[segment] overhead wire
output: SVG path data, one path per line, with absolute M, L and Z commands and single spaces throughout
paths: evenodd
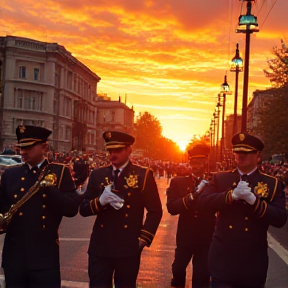
M 262 4 L 258 12 L 259 15 L 261 11 L 264 6 L 264 5 L 266 1 L 267 0 L 263 0 Z
M 261 25 L 261 29 L 262 29 L 267 19 L 275 5 L 277 1 L 278 0 L 275 0 L 267 14 L 265 18 L 264 19 L 263 23 Z

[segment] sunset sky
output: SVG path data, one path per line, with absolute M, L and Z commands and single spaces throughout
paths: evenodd
M 176 142 L 183 148 L 194 135 L 203 135 L 209 128 L 225 73 L 230 87 L 234 91 L 235 73 L 230 72 L 230 61 L 235 55 L 236 43 L 239 43 L 241 57 L 244 58 L 245 50 L 245 34 L 235 34 L 239 14 L 246 14 L 246 3 L 238 0 L 87 0 L 77 1 L 67 0 L 0 0 L 0 36 L 10 35 L 26 37 L 41 41 L 57 43 L 63 46 L 101 78 L 98 87 L 98 93 L 107 93 L 114 101 L 121 95 L 123 100 L 127 94 L 127 105 L 134 108 L 136 115 L 147 110 L 161 122 L 164 136 Z M 249 98 L 256 89 L 262 90 L 270 87 L 270 83 L 263 73 L 263 69 L 267 69 L 267 59 L 274 57 L 271 53 L 273 46 L 281 47 L 281 38 L 288 44 L 288 26 L 287 22 L 288 0 L 257 0 L 252 7 L 252 14 L 258 17 L 260 32 L 251 34 L 249 92 Z M 228 95 L 226 105 L 226 115 L 233 113 L 234 95 Z M 239 77 L 239 95 L 238 110 L 241 114 L 243 73 Z

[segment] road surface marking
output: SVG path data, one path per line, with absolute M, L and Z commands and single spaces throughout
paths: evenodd
M 76 241 L 83 242 L 90 241 L 90 238 L 60 238 L 62 237 L 58 238 L 61 240 L 59 241 Z
M 281 259 L 288 265 L 288 252 L 276 239 L 272 237 L 272 235 L 268 232 L 267 238 L 268 240 L 268 244 L 270 248 L 274 250 Z

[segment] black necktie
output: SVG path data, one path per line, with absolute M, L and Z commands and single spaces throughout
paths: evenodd
M 115 171 L 114 169 L 114 174 L 113 181 L 115 187 L 118 179 L 118 176 L 120 171 L 121 170 L 117 169 Z
M 247 181 L 248 183 L 248 175 L 247 174 L 243 174 L 241 177 L 242 182 L 243 181 Z
M 37 173 L 39 169 L 38 166 L 35 166 L 31 168 L 32 173 L 35 174 Z

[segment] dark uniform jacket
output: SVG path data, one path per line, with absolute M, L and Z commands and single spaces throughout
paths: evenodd
M 190 201 L 187 196 L 190 192 L 194 192 L 195 186 L 199 184 L 194 176 L 190 175 L 191 176 L 178 176 L 171 179 L 170 185 L 167 190 L 167 208 L 169 213 L 173 215 L 179 215 L 178 226 L 177 228 L 176 241 L 177 246 L 195 247 L 200 244 L 206 243 L 211 241 L 215 223 L 215 213 L 207 213 L 204 211 L 199 212 L 197 208 L 197 199 Z
M 48 165 L 46 172 L 55 173 L 57 178 L 56 186 L 42 188 L 25 203 L 19 209 L 13 217 L 7 228 L 4 244 L 2 258 L 2 267 L 9 269 L 10 266 L 23 265 L 28 269 L 42 269 L 59 268 L 59 244 L 58 231 L 59 225 L 63 216 L 72 217 L 78 213 L 78 203 L 76 197 L 75 186 L 69 169 L 63 165 L 51 163 L 50 164 L 45 160 L 41 167 Z M 1 213 L 7 212 L 12 205 L 19 201 L 29 189 L 38 179 L 40 172 L 30 170 L 26 163 L 21 166 L 7 169 L 3 174 L 1 180 L 0 204 Z
M 242 200 L 236 201 L 232 201 L 232 192 L 240 180 L 240 176 L 237 170 L 232 171 L 215 173 L 210 184 L 205 187 L 203 192 L 198 199 L 198 203 L 201 209 L 208 211 L 219 212 L 217 227 L 210 247 L 209 262 L 209 268 L 212 277 L 217 278 L 223 281 L 237 284 L 240 287 L 257 287 L 265 283 L 268 266 L 267 243 L 267 232 L 269 225 L 276 227 L 281 227 L 285 224 L 287 219 L 285 207 L 284 188 L 283 184 L 277 178 L 264 174 L 257 170 L 248 176 L 248 182 L 257 199 L 254 205 L 250 205 Z
M 119 192 L 118 195 L 125 200 L 124 205 L 121 209 L 116 210 L 109 204 L 103 207 L 99 202 L 99 197 L 103 191 L 105 186 L 112 182 L 112 166 L 102 167 L 91 172 L 87 189 L 84 195 L 84 199 L 80 207 L 80 214 L 83 216 L 97 215 L 92 232 L 88 253 L 92 255 L 103 257 L 125 257 L 135 255 L 139 250 L 139 242 L 138 238 L 149 246 L 153 239 L 161 219 L 162 215 L 162 207 L 152 170 L 133 164 L 130 161 L 120 174 L 118 179 L 116 188 Z M 144 212 L 144 208 L 148 211 L 143 220 Z
M 90 171 L 89 170 L 89 164 L 84 161 L 76 161 L 73 166 L 74 178 L 74 179 L 76 186 L 78 186 L 84 183 L 85 181 L 89 176 Z

